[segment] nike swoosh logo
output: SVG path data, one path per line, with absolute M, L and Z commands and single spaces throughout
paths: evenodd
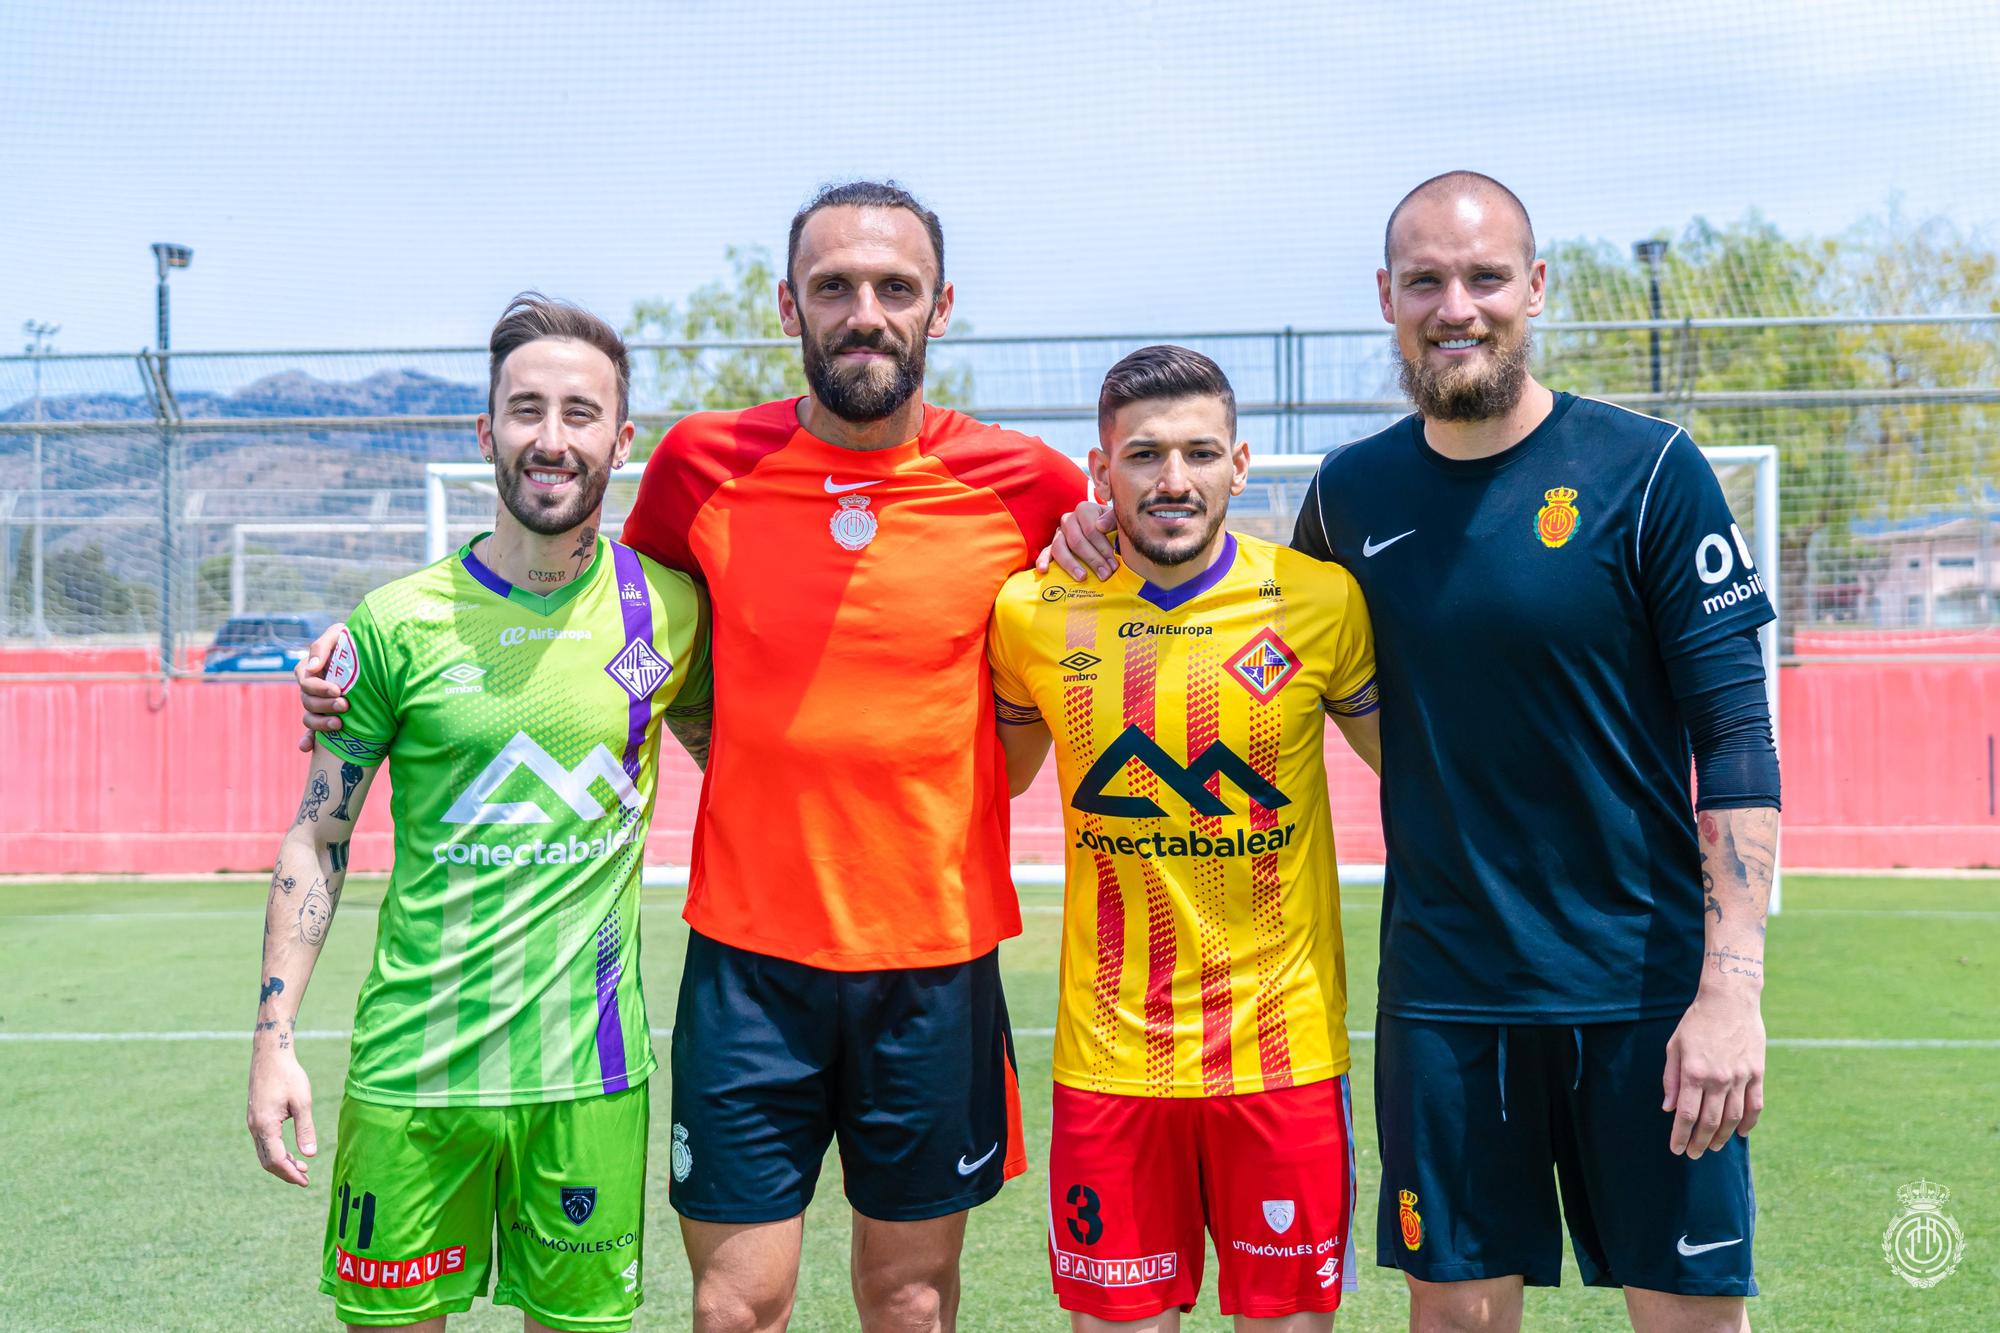
M 957 1163 L 957 1171 L 962 1176 L 968 1176 L 976 1171 L 988 1161 L 997 1151 L 998 1145 L 997 1141 L 988 1151 L 975 1161 L 968 1163 L 962 1154 Z
M 1676 1248 L 1682 1256 L 1693 1256 L 1717 1249 L 1743 1243 L 1741 1238 L 1690 1246 L 1685 1234 L 1678 1240 Z
M 1413 529 L 1378 543 L 1374 542 L 1370 539 L 1364 539 L 1362 550 L 1363 558 L 1371 558 L 1389 546 L 1414 533 Z
M 825 491 L 830 494 L 840 494 L 879 484 L 882 479 L 877 479 L 847 484 L 836 484 L 830 473 L 825 479 L 824 484 Z

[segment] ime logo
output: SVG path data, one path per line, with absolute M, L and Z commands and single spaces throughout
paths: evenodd
M 370 1247 L 375 1220 L 376 1198 L 371 1192 L 354 1193 L 348 1183 L 343 1183 L 338 1192 L 340 1207 L 337 1236 L 342 1242 L 346 1241 L 351 1213 L 356 1225 L 355 1251 L 364 1251 Z

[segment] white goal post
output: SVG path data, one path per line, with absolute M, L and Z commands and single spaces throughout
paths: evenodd
M 1752 539 L 1756 563 L 1773 606 L 1780 607 L 1778 458 L 1775 446 L 1723 446 L 1701 450 L 1713 468 L 1750 468 L 1754 477 Z M 488 494 L 493 494 L 493 466 L 485 463 L 433 463 L 426 467 L 426 559 L 441 559 L 453 549 L 449 486 L 481 483 Z M 1252 479 L 1309 478 L 1323 460 L 1319 454 L 1256 454 L 1251 460 Z M 1778 730 L 1778 627 L 1776 622 L 1765 627 L 1760 635 L 1775 742 Z M 1061 885 L 1061 866 L 1016 866 L 1016 882 L 1025 885 Z M 1341 882 L 1352 884 L 1380 884 L 1382 877 L 1381 865 L 1341 865 Z M 648 887 L 683 887 L 687 879 L 683 868 L 649 867 L 645 875 Z M 1769 910 L 1777 914 L 1781 901 L 1781 880 L 1774 871 Z M 456 527 L 468 533 L 482 527 L 461 522 Z M 1071 458 L 1083 470 L 1086 459 Z

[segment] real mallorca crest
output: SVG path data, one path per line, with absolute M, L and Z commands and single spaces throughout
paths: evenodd
M 1402 1241 L 1408 1250 L 1415 1251 L 1421 1246 L 1423 1233 L 1421 1216 L 1417 1210 L 1418 1197 L 1414 1191 L 1404 1189 L 1399 1192 L 1399 1222 Z
M 1537 535 L 1545 547 L 1552 549 L 1559 548 L 1567 543 L 1577 530 L 1580 517 L 1574 503 L 1579 493 L 1571 487 L 1559 486 L 1545 491 L 1545 503 L 1536 516 Z
M 869 511 L 869 497 L 854 495 L 842 495 L 838 502 L 838 508 L 829 521 L 830 531 L 837 544 L 849 551 L 860 551 L 872 542 L 878 527 L 878 517 Z
M 1269 703 L 1299 668 L 1298 658 L 1275 630 L 1266 627 L 1225 663 L 1225 670 L 1261 702 Z

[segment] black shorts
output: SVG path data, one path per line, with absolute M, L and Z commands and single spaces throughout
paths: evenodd
M 838 1138 L 846 1196 L 857 1212 L 883 1221 L 913 1221 L 945 1216 L 985 1202 L 1026 1166 L 1014 1056 L 996 952 L 955 965 L 860 972 L 832 971 L 738 949 L 691 931 L 671 1046 L 670 1202 L 685 1218 L 726 1223 L 769 1222 L 799 1215 L 810 1202 L 828 1144 Z
M 1378 1226 L 1378 1263 L 1436 1283 L 1522 1274 L 1529 1285 L 1558 1286 L 1565 1221 L 1584 1283 L 1595 1286 L 1629 1286 L 1687 1295 L 1756 1295 L 1752 1258 L 1756 1210 L 1745 1138 L 1695 1160 L 1668 1151 L 1673 1114 L 1660 1109 L 1665 1049 L 1680 1017 L 1577 1026 L 1511 1026 L 1402 1019 L 1381 1014 L 1376 1029 L 1376 1110 L 1383 1169 Z

